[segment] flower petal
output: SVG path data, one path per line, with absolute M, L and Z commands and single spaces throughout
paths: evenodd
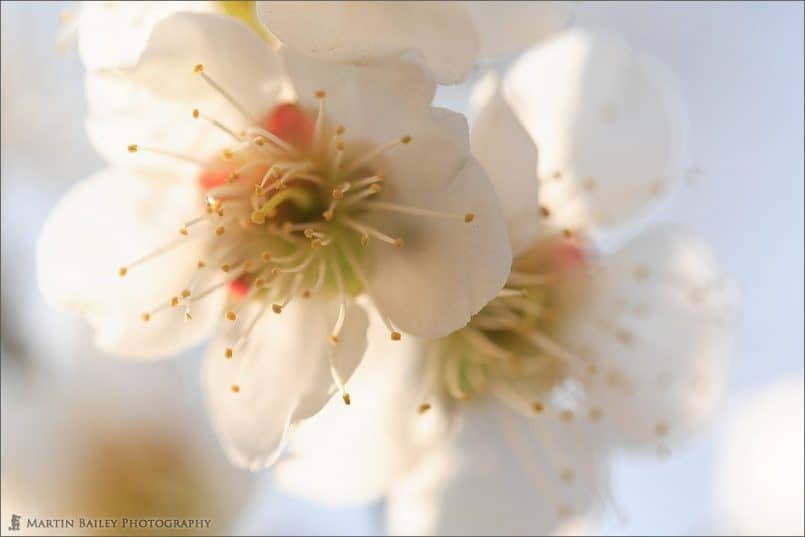
M 201 211 L 200 196 L 195 187 L 163 173 L 157 178 L 118 169 L 107 169 L 74 186 L 52 211 L 44 225 L 37 245 L 38 277 L 41 291 L 50 302 L 84 314 L 94 327 L 96 342 L 103 350 L 132 357 L 153 357 L 173 354 L 201 341 L 209 332 L 221 311 L 221 295 L 215 293 L 193 306 L 193 321 L 184 323 L 183 311 L 171 310 L 153 315 L 148 324 L 139 319 L 142 313 L 168 303 L 172 296 L 180 294 L 197 270 L 196 263 L 201 256 L 204 243 L 191 237 L 171 250 L 129 270 L 125 278 L 118 276 L 118 268 L 180 237 L 177 231 L 182 223 Z
M 472 152 L 487 172 L 494 186 L 507 220 L 509 238 L 515 256 L 534 242 L 539 233 L 537 160 L 536 146 L 500 93 L 500 84 L 496 74 L 490 71 L 475 87 L 472 98 L 475 119 L 471 134 Z
M 460 220 L 378 213 L 377 227 L 393 236 L 405 238 L 405 245 L 397 250 L 386 244 L 370 243 L 368 247 L 369 290 L 379 311 L 401 330 L 420 337 L 430 338 L 443 336 L 465 325 L 504 285 L 511 266 L 511 250 L 509 246 L 503 217 L 494 191 L 479 163 L 471 158 L 462 171 L 449 186 L 443 189 L 398 192 L 398 199 L 402 204 L 458 214 L 473 213 L 474 218 L 469 224 Z
M 161 20 L 155 27 L 136 67 L 128 70 L 91 74 L 86 81 L 90 113 L 88 125 L 91 140 L 105 157 L 131 164 L 131 155 L 126 155 L 126 146 L 135 143 L 200 158 L 209 158 L 233 140 L 204 120 L 193 119 L 192 111 L 196 109 L 235 130 L 249 123 L 244 114 L 256 122 L 274 106 L 284 80 L 279 63 L 271 48 L 246 26 L 234 18 L 215 14 L 177 13 Z M 193 68 L 199 64 L 203 65 L 204 74 L 209 76 L 237 102 L 236 107 L 222 94 L 211 87 Z
M 279 316 L 262 308 L 265 304 L 249 305 L 241 317 L 249 322 L 256 315 L 260 316 L 251 334 L 241 346 L 235 344 L 239 331 L 231 330 L 217 338 L 209 349 L 205 362 L 204 381 L 209 409 L 217 433 L 228 455 L 234 463 L 252 470 L 257 470 L 271 465 L 279 455 L 288 427 L 298 420 L 310 417 L 324 406 L 335 390 L 327 353 L 332 353 L 332 362 L 339 378 L 345 383 L 352 374 L 366 348 L 367 315 L 358 304 L 350 304 L 338 344 L 334 346 L 327 339 L 338 312 L 332 303 L 313 299 L 297 299 L 288 304 Z M 235 352 L 231 359 L 224 358 L 227 346 Z M 237 393 L 233 392 L 233 386 L 237 386 Z
M 414 65 L 390 61 L 365 64 L 359 66 L 313 60 L 285 48 L 281 53 L 286 70 L 301 104 L 309 110 L 316 110 L 318 102 L 314 95 L 322 89 L 326 94 L 324 105 L 327 118 L 335 125 L 345 126 L 344 139 L 347 154 L 372 150 L 378 146 L 410 136 L 410 142 L 390 150 L 373 163 L 401 188 L 440 187 L 451 181 L 464 165 L 469 151 L 467 123 L 463 116 L 447 110 L 430 107 L 436 86 L 423 70 Z
M 539 150 L 540 203 L 551 211 L 550 223 L 573 230 L 593 226 L 610 228 L 624 222 L 659 198 L 680 178 L 686 165 L 686 117 L 677 85 L 666 68 L 644 53 L 632 49 L 620 38 L 609 33 L 575 30 L 563 34 L 528 52 L 512 67 L 504 83 L 504 96 L 534 140 Z
M 489 60 L 513 54 L 531 45 L 540 39 L 569 25 L 573 14 L 573 6 L 572 2 L 556 1 L 509 1 L 505 2 L 495 1 L 468 1 L 463 3 L 471 16 L 481 39 L 481 56 Z
M 163 2 L 90 2 L 82 4 L 79 17 L 79 53 L 88 71 L 129 67 L 136 64 L 155 25 L 165 17 L 176 12 L 185 11 L 201 12 L 215 10 L 215 3 L 195 1 L 185 2 L 167 1 Z
M 575 517 L 589 512 L 603 483 L 603 468 L 599 464 L 594 441 L 582 424 L 566 423 L 547 415 L 531 418 L 523 417 L 487 398 L 463 404 L 457 413 L 455 433 L 432 453 L 391 492 L 388 502 L 388 530 L 391 535 L 544 535 L 558 532 Z
M 352 398 L 350 407 L 334 397 L 317 415 L 300 423 L 294 431 L 289 444 L 289 456 L 280 460 L 272 472 L 279 485 L 289 491 L 328 505 L 353 505 L 371 502 L 381 497 L 412 464 L 426 443 L 424 427 L 437 428 L 438 417 L 432 412 L 422 416 L 417 413 L 420 382 L 419 374 L 421 343 L 409 338 L 392 342 L 382 322 L 375 313 L 370 319 L 369 344 L 366 357 L 346 387 Z
M 715 260 L 706 244 L 692 236 L 659 227 L 635 239 L 614 255 L 603 259 L 593 268 L 588 286 L 566 320 L 561 322 L 560 338 L 565 345 L 595 367 L 587 388 L 591 405 L 597 405 L 602 412 L 601 426 L 612 432 L 616 441 L 632 446 L 664 446 L 675 437 L 682 436 L 708 417 L 722 392 L 727 358 L 731 340 L 731 311 L 734 298 L 731 290 L 717 270 Z
M 284 2 L 271 1 L 258 3 L 258 12 L 262 21 L 274 35 L 288 47 L 320 60 L 359 63 L 411 50 L 421 54 L 425 63 L 434 73 L 440 83 L 448 84 L 459 82 L 469 74 L 476 60 L 479 44 L 472 20 L 461 4 L 450 2 L 366 2 L 362 3 L 344 2 Z

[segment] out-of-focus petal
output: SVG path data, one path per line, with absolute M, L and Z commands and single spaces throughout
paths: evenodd
M 186 288 L 197 270 L 196 263 L 202 256 L 205 241 L 191 237 L 180 237 L 177 231 L 181 224 L 202 211 L 196 187 L 166 172 L 155 178 L 119 169 L 107 169 L 74 186 L 53 210 L 44 225 L 37 247 L 39 285 L 45 297 L 54 304 L 84 314 L 95 329 L 95 338 L 99 347 L 109 352 L 132 357 L 153 357 L 173 354 L 201 341 L 220 318 L 222 296 L 217 292 L 192 306 L 193 322 L 185 322 L 181 307 L 155 314 L 146 324 L 140 317 L 142 313 L 164 305 Z M 122 279 L 118 274 L 120 268 L 177 239 L 185 242 L 151 260 L 129 270 Z
M 805 402 L 802 375 L 786 379 L 764 388 L 736 406 L 728 422 L 716 460 L 714 498 L 724 531 L 741 535 L 802 535 L 804 531 L 803 456 L 805 452 L 803 427 Z
M 546 221 L 560 228 L 583 229 L 592 227 L 611 228 L 630 219 L 667 193 L 684 172 L 687 156 L 686 117 L 679 90 L 669 71 L 646 53 L 634 50 L 620 37 L 607 33 L 575 30 L 558 36 L 524 54 L 511 69 L 504 83 L 503 92 L 509 104 L 535 141 L 539 152 L 540 202 L 551 214 Z
M 155 25 L 164 18 L 176 12 L 200 12 L 215 11 L 217 2 L 188 1 L 140 2 L 107 2 L 87 2 L 82 4 L 79 16 L 79 37 L 78 46 L 80 55 L 88 71 L 130 67 L 136 64 Z
M 471 133 L 471 146 L 473 155 L 477 158 L 491 179 L 507 220 L 509 238 L 515 256 L 534 242 L 539 232 L 537 157 L 536 146 L 500 93 L 499 78 L 491 71 L 475 88 L 472 101 L 475 119 Z
M 584 370 L 583 362 L 589 363 L 589 403 L 600 411 L 599 425 L 619 442 L 631 446 L 664 446 L 676 437 L 683 436 L 708 417 L 722 394 L 728 354 L 732 338 L 732 312 L 735 297 L 730 285 L 720 273 L 709 247 L 696 237 L 666 228 L 659 228 L 643 234 L 615 254 L 593 262 L 587 284 L 579 288 L 580 296 L 560 325 L 559 339 L 583 361 L 572 364 Z
M 440 83 L 457 83 L 468 75 L 477 60 L 479 42 L 473 21 L 463 5 L 455 2 L 299 2 L 259 2 L 258 12 L 262 21 L 273 34 L 288 47 L 320 60 L 359 63 L 408 51 L 415 51 L 433 72 Z
M 227 331 L 215 339 L 206 356 L 204 379 L 208 405 L 216 431 L 227 453 L 234 463 L 255 471 L 272 464 L 279 456 L 289 425 L 317 413 L 332 396 L 336 387 L 330 365 L 334 365 L 335 373 L 342 382 L 348 381 L 366 349 L 367 316 L 363 308 L 354 303 L 349 305 L 338 343 L 334 346 L 327 339 L 337 315 L 337 304 L 315 299 L 297 299 L 288 304 L 279 316 L 273 313 L 267 302 L 248 306 L 237 321 L 247 323 L 256 322 L 250 336 L 239 344 L 236 339 L 244 330 Z M 233 357 L 226 359 L 225 348 L 233 349 Z
M 541 535 L 560 533 L 577 516 L 589 513 L 602 486 L 606 485 L 595 442 L 583 424 L 564 422 L 553 416 L 523 417 L 488 399 L 463 404 L 457 416 L 452 436 L 434 451 L 391 492 L 388 503 L 388 530 L 393 535 Z
M 573 13 L 572 2 L 558 1 L 462 1 L 472 18 L 481 41 L 481 57 L 489 60 L 513 54 L 529 46 L 548 35 L 564 28 L 570 24 Z

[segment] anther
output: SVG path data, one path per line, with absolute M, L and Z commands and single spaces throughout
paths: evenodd
M 469 212 L 464 215 L 464 221 L 465 223 L 469 223 L 473 221 L 475 217 L 475 216 L 473 213 Z
M 189 233 L 187 228 L 183 226 L 181 228 L 180 226 L 179 233 L 182 235 L 187 236 Z
M 200 269 L 205 267 L 206 265 L 204 261 L 202 260 L 198 260 L 197 263 L 197 268 L 199 268 Z
M 390 335 L 391 340 L 395 341 L 399 341 L 401 339 L 401 335 L 400 332 L 396 331 L 392 331 Z
M 401 248 L 403 245 L 404 247 L 404 240 L 401 238 L 395 238 L 392 244 L 394 248 Z
M 544 409 L 544 405 L 539 402 L 535 402 L 531 404 L 531 408 L 534 413 L 538 414 L 542 413 Z
M 189 289 L 183 289 L 181 293 L 181 295 L 183 298 L 187 298 L 191 296 L 191 293 Z
M 261 258 L 264 262 L 268 262 L 271 260 L 271 256 L 269 252 L 267 251 L 263 251 L 261 254 Z
M 220 236 L 224 234 L 225 230 L 225 229 L 223 225 L 221 225 L 217 227 L 215 231 L 216 236 Z
M 224 352 L 224 357 L 228 359 L 231 359 L 233 355 L 233 351 L 231 348 L 227 347 Z
M 136 144 L 131 144 L 127 146 L 127 149 L 129 153 L 136 153 L 138 150 L 138 145 Z
M 237 393 L 240 392 L 240 388 L 239 385 L 235 384 L 233 384 L 230 389 L 233 393 Z
M 314 94 L 315 98 L 318 99 L 324 99 L 326 96 L 326 92 L 323 90 L 317 90 Z
M 272 305 L 272 311 L 276 314 L 280 314 L 282 311 L 282 306 L 279 304 L 275 304 L 277 303 L 273 304 Z
M 346 405 L 350 405 L 351 403 L 351 399 L 349 394 L 348 393 L 344 393 L 342 396 L 342 398 L 344 402 Z
M 146 312 L 144 313 L 142 313 L 140 317 L 143 322 L 148 322 L 150 319 L 150 314 Z
M 195 119 L 197 119 L 199 117 L 200 113 L 198 109 L 193 109 L 192 113 L 192 117 Z
M 257 289 L 262 289 L 265 283 L 265 280 L 261 278 L 257 278 L 254 282 L 254 287 Z
M 231 311 L 227 311 L 225 316 L 227 320 L 234 322 L 237 318 L 237 316 L 235 312 Z
M 338 336 L 334 334 L 330 334 L 329 337 L 331 344 L 336 345 L 339 341 L 339 340 Z
M 194 67 L 193 71 L 196 73 L 201 73 L 204 71 L 204 67 L 203 64 L 196 64 Z
M 170 301 L 170 306 L 172 307 L 174 307 L 178 306 L 179 302 L 179 300 L 178 296 L 173 296 Z
M 540 213 L 543 218 L 547 218 L 550 216 L 551 212 L 549 208 L 543 205 L 541 205 L 539 209 Z
M 431 405 L 428 403 L 421 403 L 418 408 L 418 412 L 419 414 L 423 414 L 427 412 L 427 411 L 431 409 Z
M 231 268 L 229 264 L 225 264 L 221 266 L 221 270 L 226 273 L 227 272 L 229 272 Z
M 126 276 L 128 269 L 125 267 L 120 267 L 118 271 L 119 276 L 122 277 Z
M 404 144 L 408 144 L 412 141 L 412 137 L 409 135 L 405 135 L 407 136 L 403 136 L 400 141 Z

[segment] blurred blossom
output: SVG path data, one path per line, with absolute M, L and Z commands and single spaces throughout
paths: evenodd
M 372 383 L 352 385 L 356 401 L 369 390 L 387 393 L 386 409 L 355 405 L 351 419 L 361 424 L 361 449 L 354 449 L 354 431 L 336 426 L 349 418 L 328 409 L 302 426 L 291 446 L 291 457 L 276 468 L 279 481 L 292 490 L 333 503 L 363 501 L 389 491 L 388 526 L 392 534 L 545 533 L 580 531 L 567 523 L 583 521 L 601 506 L 619 510 L 609 493 L 606 460 L 612 450 L 627 448 L 667 455 L 669 443 L 687 435 L 708 417 L 721 394 L 732 329 L 733 294 L 706 244 L 691 235 L 666 228 L 647 230 L 610 253 L 596 248 L 593 231 L 623 224 L 663 197 L 684 173 L 686 123 L 675 83 L 663 67 L 614 35 L 574 30 L 528 52 L 513 67 L 501 85 L 494 77 L 484 80 L 476 93 L 477 117 L 472 135 L 473 149 L 492 178 L 507 214 L 515 260 L 506 288 L 463 329 L 410 352 L 423 354 L 425 365 L 404 376 L 397 368 L 377 367 Z M 366 365 L 394 360 L 386 342 L 371 342 Z M 405 439 L 390 441 L 389 422 L 407 432 Z M 414 424 L 416 408 L 426 422 Z M 415 387 L 398 387 L 405 378 Z M 366 455 L 371 448 L 382 455 Z
M 403 53 L 411 54 L 408 59 L 421 63 L 431 70 L 440 84 L 454 84 L 460 82 L 468 76 L 479 59 L 491 60 L 515 53 L 543 37 L 568 25 L 572 19 L 573 6 L 571 2 L 532 2 L 518 1 L 496 2 L 353 2 L 345 1 L 306 2 L 267 1 L 257 2 L 260 19 L 275 37 L 285 45 L 320 60 L 348 62 L 361 62 Z
M 144 519 L 212 519 L 210 529 L 163 531 L 159 534 L 219 534 L 228 530 L 250 493 L 253 475 L 232 468 L 207 428 L 197 391 L 171 363 L 122 366 L 90 353 L 68 378 L 41 377 L 23 382 L 26 389 L 7 394 L 6 389 L 15 382 L 4 374 L 2 477 L 2 516 L 5 524 L 14 512 L 22 517 L 23 534 L 60 534 L 66 531 L 26 529 L 28 519 L 70 518 L 77 522 L 67 533 L 78 535 L 153 534 L 154 530 L 134 531 L 122 528 L 97 530 L 77 527 L 79 518 Z
M 158 21 L 134 68 L 90 72 L 87 82 L 90 109 L 88 136 L 112 166 L 73 187 L 46 221 L 38 246 L 40 289 L 53 303 L 84 314 L 93 326 L 100 349 L 141 359 L 167 356 L 197 344 L 220 326 L 208 354 L 204 376 L 213 421 L 231 458 L 238 464 L 256 470 L 274 462 L 289 424 L 315 414 L 338 388 L 346 405 L 351 399 L 344 386 L 364 353 L 368 317 L 352 297 L 364 293 L 378 309 L 392 341 L 401 339 L 400 331 L 429 338 L 445 334 L 465 324 L 503 285 L 511 260 L 501 211 L 488 178 L 470 153 L 466 121 L 459 114 L 430 107 L 436 83 L 416 65 L 387 61 L 354 65 L 319 62 L 285 49 L 278 53 L 238 21 L 215 14 L 176 13 Z
M 779 381 L 740 401 L 732 411 L 721 439 L 714 485 L 714 498 L 722 531 L 740 535 L 803 535 L 805 515 L 804 470 L 805 446 L 803 377 Z

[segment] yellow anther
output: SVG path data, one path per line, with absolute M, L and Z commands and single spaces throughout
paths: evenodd
M 427 412 L 427 411 L 431 409 L 431 405 L 428 403 L 421 403 L 418 408 L 418 412 L 419 414 L 423 414 Z
M 262 289 L 265 283 L 265 280 L 261 278 L 257 278 L 254 282 L 254 285 L 256 289 Z
M 189 233 L 186 227 L 182 226 L 181 228 L 180 226 L 179 233 L 182 235 L 187 236 Z
M 266 219 L 265 215 L 261 212 L 258 210 L 256 210 L 251 213 L 250 218 L 251 222 L 257 225 L 261 225 L 265 223 Z
M 231 268 L 229 264 L 225 264 L 221 266 L 221 270 L 224 272 L 229 272 Z
M 411 142 L 412 138 L 410 135 L 405 135 L 407 136 L 402 137 L 400 141 L 404 144 L 408 144 Z
M 126 276 L 128 269 L 125 267 L 120 267 L 118 271 L 119 276 L 122 277 Z
M 227 320 L 234 322 L 237 318 L 237 315 L 232 311 L 227 311 L 225 316 Z
M 330 209 L 328 209 L 322 213 L 322 217 L 328 222 L 332 221 L 334 217 L 334 211 Z
M 337 135 L 341 135 L 345 131 L 345 127 L 342 125 L 338 125 L 335 130 L 335 134 Z
M 473 221 L 475 217 L 475 216 L 473 213 L 469 212 L 464 215 L 464 221 L 465 223 L 469 223 Z
M 191 296 L 191 293 L 189 289 L 183 289 L 181 293 L 181 295 L 183 298 L 187 298 Z
M 278 304 L 272 304 L 272 309 L 274 313 L 279 314 L 282 312 L 282 306 Z
M 390 336 L 391 340 L 395 341 L 399 341 L 401 339 L 401 335 L 400 332 L 396 331 L 392 331 Z
M 315 230 L 311 228 L 306 228 L 304 231 L 304 236 L 309 239 L 313 238 L 315 235 Z
M 278 267 L 273 267 L 271 270 L 271 272 L 272 276 L 276 276 L 280 273 L 281 269 Z
M 227 181 L 230 183 L 234 182 L 236 180 L 240 177 L 240 174 L 237 172 L 233 172 L 228 176 Z
M 138 150 L 138 145 L 136 144 L 131 144 L 127 146 L 127 149 L 129 153 L 136 153 Z
M 346 405 L 350 405 L 351 403 L 351 399 L 349 394 L 348 393 L 344 393 L 342 396 L 342 398 L 344 402 Z
M 233 393 L 237 393 L 240 392 L 240 388 L 239 385 L 235 384 L 233 384 L 230 389 Z
M 573 233 L 571 229 L 567 228 L 564 228 L 562 232 L 564 237 L 569 239 L 570 238 L 573 236 Z
M 225 148 L 221 151 L 222 156 L 226 159 L 232 159 L 234 155 L 234 154 L 231 149 Z
M 253 262 L 250 260 L 246 260 L 244 263 L 244 270 L 247 271 L 251 271 L 253 267 Z
M 544 406 L 542 403 L 538 402 L 534 402 L 531 404 L 531 408 L 534 413 L 539 414 L 543 412 L 544 410 Z
M 264 262 L 268 262 L 271 260 L 271 256 L 269 252 L 267 251 L 263 251 L 261 254 L 261 258 Z
M 360 241 L 362 246 L 366 247 L 369 243 L 369 236 L 365 234 L 363 236 L 362 234 Z
M 224 234 L 225 230 L 224 226 L 220 225 L 222 226 L 218 226 L 215 231 L 216 236 L 220 236 Z
M 201 73 L 204 71 L 204 67 L 203 64 L 196 64 L 194 67 L 193 71 L 196 73 Z
M 233 350 L 231 348 L 227 347 L 224 352 L 224 357 L 228 359 L 232 358 L 233 354 Z
M 198 118 L 200 114 L 198 109 L 193 109 L 192 114 L 193 118 L 196 119 Z
M 549 208 L 543 205 L 541 205 L 539 209 L 540 213 L 543 218 L 547 218 L 550 216 L 551 212 Z
M 404 240 L 401 238 L 396 238 L 395 240 L 394 238 L 393 247 L 396 248 L 401 248 L 403 245 L 404 247 Z
M 257 137 L 253 138 L 253 143 L 257 145 L 262 147 L 266 142 L 268 140 L 262 136 L 255 136 Z
M 192 320 L 192 316 L 190 312 L 189 311 L 185 311 L 185 320 L 188 321 Z
M 334 334 L 330 334 L 329 339 L 329 340 L 331 344 L 335 345 L 337 344 L 339 340 L 338 336 Z
M 178 306 L 179 302 L 179 300 L 178 296 L 173 296 L 170 301 L 170 306 L 172 307 L 174 307 Z
M 371 185 L 370 184 L 369 191 L 373 193 L 377 193 L 381 191 L 382 190 L 382 186 L 379 184 L 375 183 Z
M 338 188 L 337 188 L 332 191 L 332 197 L 337 200 L 339 200 L 343 198 L 343 194 L 344 194 L 342 190 Z
M 326 92 L 323 90 L 317 90 L 314 94 L 315 98 L 318 99 L 324 99 L 326 96 Z
M 602 415 L 603 414 L 601 409 L 597 407 L 594 407 L 589 410 L 589 412 L 588 416 L 591 421 L 595 422 L 601 419 Z
M 198 260 L 197 263 L 197 268 L 199 268 L 200 269 L 205 267 L 206 265 L 204 261 L 202 260 Z
M 311 291 L 306 289 L 306 290 L 303 291 L 302 296 L 304 298 L 309 298 L 311 295 Z
M 140 317 L 143 322 L 148 322 L 150 319 L 150 314 L 146 312 L 147 313 L 142 313 Z

